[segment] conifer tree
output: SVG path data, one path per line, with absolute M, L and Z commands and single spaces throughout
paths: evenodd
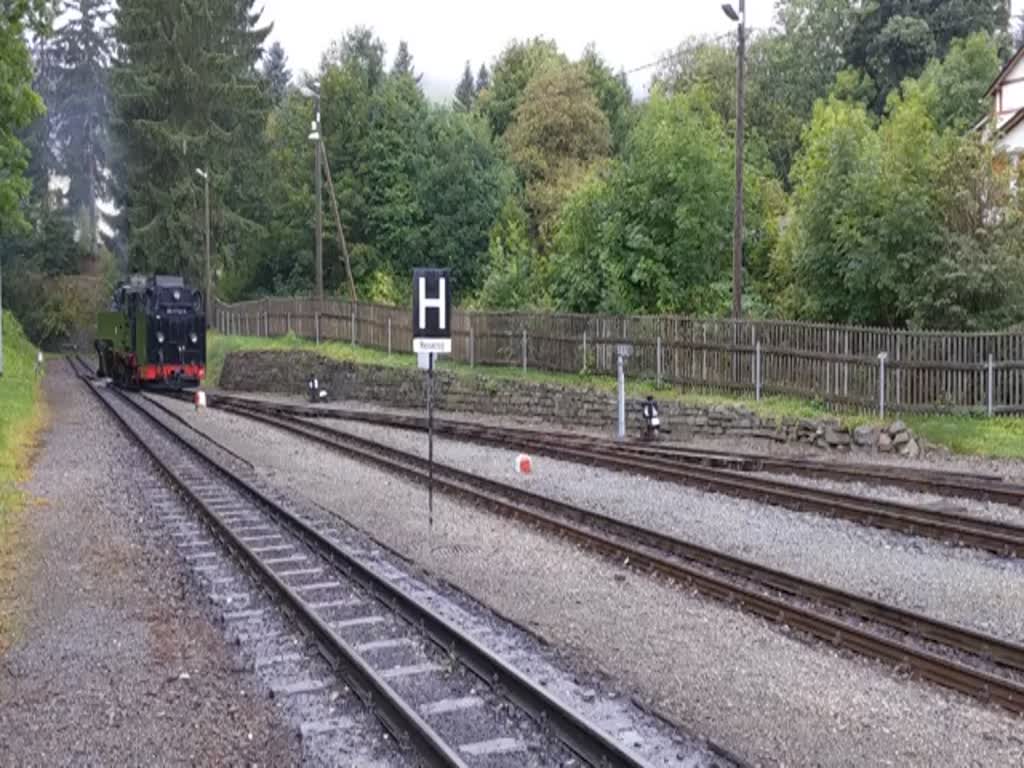
M 121 0 L 116 14 L 118 51 L 112 74 L 116 121 L 114 125 L 126 174 L 117 196 L 125 216 L 129 265 L 135 269 L 179 272 L 196 279 L 202 275 L 204 186 L 195 171 L 202 168 L 209 173 L 215 269 L 234 252 L 244 252 L 261 229 L 259 170 L 264 157 L 262 138 L 269 105 L 257 68 L 269 27 L 260 27 L 254 0 Z
M 292 74 L 287 65 L 287 57 L 283 48 L 279 42 L 275 42 L 268 50 L 262 64 L 261 73 L 266 82 L 273 104 L 278 104 L 283 100 L 291 80 Z
M 68 202 L 70 212 L 82 222 L 80 240 L 91 252 L 98 241 L 101 216 L 99 202 L 110 194 L 107 171 L 109 163 L 109 126 L 110 116 L 109 69 L 112 50 L 112 40 L 108 26 L 111 9 L 108 0 L 67 0 L 66 9 L 72 16 L 57 32 L 55 42 L 57 62 L 53 98 L 50 106 L 61 174 L 69 179 Z
M 418 83 L 419 83 L 423 75 L 416 75 L 413 63 L 413 58 L 409 50 L 405 40 L 399 42 L 399 46 L 393 66 L 391 71 L 393 75 L 398 76 L 407 75 L 411 77 Z
M 23 142 L 30 156 L 26 174 L 32 185 L 31 198 L 39 203 L 41 210 L 48 212 L 54 199 L 50 189 L 50 179 L 57 171 L 58 160 L 54 140 L 55 134 L 52 109 L 48 108 L 23 132 Z M 49 36 L 40 36 L 34 42 L 32 48 L 33 80 L 32 88 L 42 99 L 47 106 L 55 102 L 56 77 L 56 54 L 53 39 Z
M 486 65 L 487 64 L 482 64 L 478 72 L 475 85 L 475 95 L 477 96 L 490 85 L 490 73 Z
M 464 72 L 455 92 L 455 109 L 467 112 L 471 110 L 476 96 L 476 91 L 472 71 L 468 60 L 465 65 Z

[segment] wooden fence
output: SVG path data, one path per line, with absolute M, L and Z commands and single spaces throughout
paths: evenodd
M 970 412 L 994 415 L 1024 412 L 1024 330 L 992 333 L 921 332 L 779 321 L 702 320 L 678 316 L 619 316 L 475 312 L 453 312 L 453 359 L 473 365 L 520 366 L 548 371 L 615 373 L 617 346 L 628 343 L 634 349 L 626 368 L 629 377 L 715 390 L 788 395 L 817 400 L 834 408 L 915 412 Z M 308 339 L 344 341 L 392 353 L 412 352 L 412 310 L 372 304 L 298 298 L 273 298 L 227 305 L 216 301 L 213 322 L 221 332 L 254 336 L 280 336 L 291 332 Z

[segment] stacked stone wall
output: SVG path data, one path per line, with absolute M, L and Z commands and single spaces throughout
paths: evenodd
M 330 359 L 307 351 L 245 351 L 228 354 L 220 381 L 223 389 L 297 395 L 305 392 L 305 384 L 310 373 L 316 373 L 335 399 L 350 399 L 392 408 L 420 409 L 425 404 L 425 375 L 417 369 L 357 364 Z M 760 417 L 743 406 L 725 405 L 700 406 L 668 401 L 660 403 L 662 419 L 671 439 L 684 439 L 694 436 L 720 436 L 760 439 L 784 443 L 802 443 L 837 451 L 863 450 L 918 457 L 921 448 L 918 441 L 902 422 L 895 422 L 885 429 L 864 426 L 849 430 L 837 420 L 784 419 Z M 568 428 L 615 429 L 617 415 L 615 396 L 602 391 L 470 374 L 436 371 L 434 395 L 438 410 L 451 413 L 481 414 L 540 420 Z M 642 430 L 642 400 L 627 401 L 627 418 L 630 430 Z

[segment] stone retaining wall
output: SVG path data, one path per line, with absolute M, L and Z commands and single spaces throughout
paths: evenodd
M 363 365 L 329 359 L 308 351 L 245 351 L 228 354 L 219 383 L 225 390 L 254 391 L 296 395 L 304 393 L 308 374 L 315 372 L 334 398 L 367 401 L 384 407 L 417 409 L 425 405 L 425 376 L 420 370 Z M 810 420 L 761 418 L 742 406 L 723 405 L 697 406 L 671 401 L 660 403 L 663 425 L 671 431 L 670 439 L 685 439 L 691 436 L 724 436 L 810 444 L 824 449 L 874 451 L 918 457 L 922 445 L 900 421 L 883 430 L 864 426 L 850 431 L 837 420 Z M 591 389 L 571 389 L 545 384 L 440 371 L 435 373 L 435 401 L 440 411 L 458 412 L 538 419 L 570 428 L 582 427 L 614 430 L 617 418 L 615 395 Z M 627 401 L 627 418 L 629 430 L 642 430 L 642 400 Z

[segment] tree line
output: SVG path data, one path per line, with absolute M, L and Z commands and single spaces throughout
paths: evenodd
M 76 305 L 60 275 L 168 271 L 202 281 L 204 232 L 202 171 L 209 174 L 216 292 L 226 299 L 313 291 L 314 149 L 309 136 L 318 91 L 324 144 L 360 298 L 407 303 L 410 268 L 427 264 L 451 267 L 459 302 L 479 308 L 727 314 L 731 303 L 736 38 L 687 38 L 654 71 L 649 97 L 635 100 L 624 73 L 615 71 L 593 46 L 574 58 L 545 37 L 512 42 L 490 62 L 467 62 L 449 103 L 433 103 L 423 94 L 413 52 L 402 42 L 392 58 L 370 28 L 350 29 L 324 52 L 316 72 L 296 76 L 253 0 L 71 0 L 5 0 L 0 25 L 0 123 L 0 196 L 0 228 L 5 298 L 37 318 L 35 335 L 58 334 L 74 320 L 63 308 Z M 974 127 L 986 116 L 985 90 L 1015 48 L 1007 4 L 1001 0 L 778 0 L 773 28 L 752 35 L 748 63 L 744 311 L 749 315 L 916 327 L 991 328 L 1024 319 L 1023 211 L 1016 169 Z M 331 293 L 345 293 L 345 272 L 335 226 L 326 226 L 324 247 L 325 284 Z

